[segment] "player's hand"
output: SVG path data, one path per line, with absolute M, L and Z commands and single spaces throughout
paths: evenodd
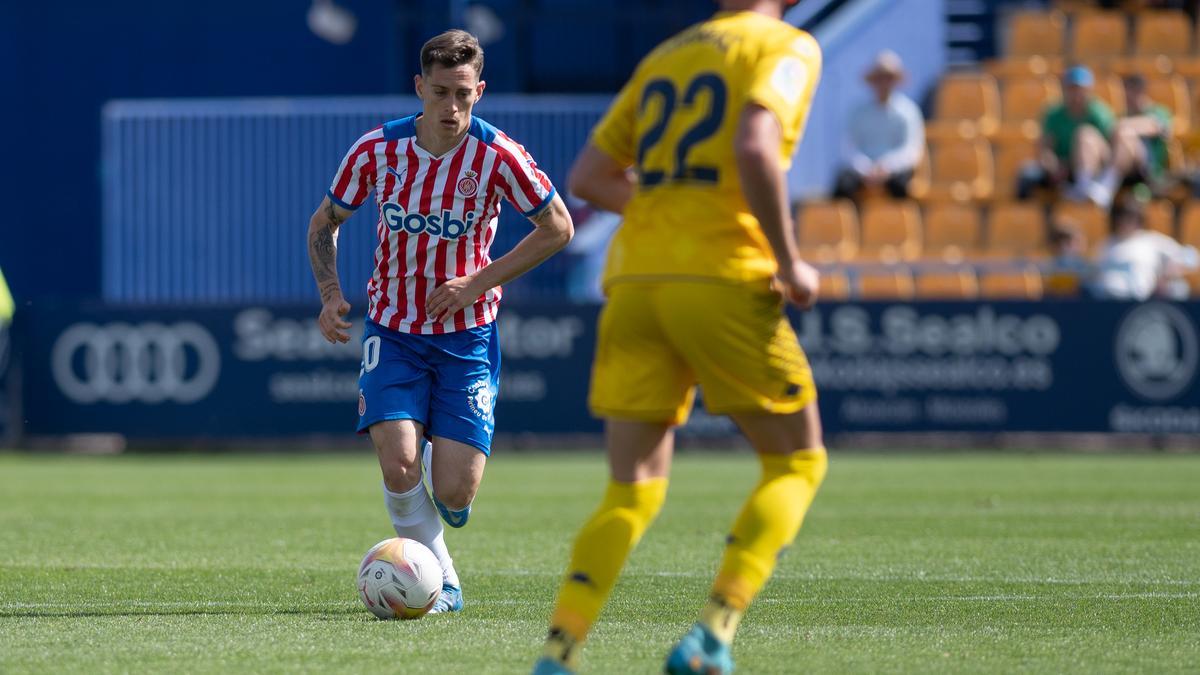
M 781 268 L 776 279 L 776 287 L 787 301 L 803 309 L 809 309 L 814 305 L 818 297 L 820 274 L 814 267 L 802 261 L 797 261 L 789 268 Z
M 427 315 L 437 321 L 442 322 L 452 317 L 458 312 L 474 304 L 483 292 L 475 287 L 474 282 L 475 278 L 472 274 L 448 280 L 433 291 L 428 300 L 426 308 Z
M 322 334 L 330 343 L 347 343 L 350 337 L 347 331 L 351 328 L 351 324 L 343 318 L 350 311 L 351 306 L 340 294 L 324 302 L 318 320 L 319 327 Z

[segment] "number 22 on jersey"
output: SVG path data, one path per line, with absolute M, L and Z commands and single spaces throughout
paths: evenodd
M 643 89 L 639 106 L 639 116 L 656 113 L 646 132 L 638 142 L 636 162 L 641 189 L 649 189 L 664 183 L 715 184 L 719 182 L 719 169 L 715 166 L 689 162 L 689 156 L 694 146 L 716 134 L 724 121 L 727 96 L 727 89 L 724 80 L 717 73 L 705 72 L 697 75 L 680 92 L 672 81 L 664 78 L 649 80 Z M 673 147 L 664 147 L 664 136 L 681 107 L 695 111 L 699 105 L 699 117 L 682 134 Z

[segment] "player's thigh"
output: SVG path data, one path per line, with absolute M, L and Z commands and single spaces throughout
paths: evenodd
M 600 316 L 589 397 L 590 407 L 597 416 L 609 419 L 676 424 L 682 422 L 691 406 L 695 376 L 664 332 L 654 299 L 659 284 L 620 283 L 611 288 L 608 301 Z
M 464 508 L 472 502 L 480 485 L 488 456 L 475 446 L 434 435 L 431 463 L 431 481 L 435 495 L 442 503 L 455 510 Z
M 697 282 L 671 284 L 658 299 L 671 340 L 695 373 L 702 390 L 706 408 L 713 414 L 759 413 L 786 414 L 798 412 L 815 400 L 816 394 L 810 367 L 793 329 L 783 312 L 782 299 L 764 283 L 760 286 Z
M 424 429 L 420 423 L 410 419 L 380 421 L 369 426 L 369 433 L 376 450 L 385 485 L 393 492 L 404 492 L 416 486 L 420 480 L 420 460 Z
M 434 362 L 434 384 L 431 395 L 427 429 L 430 436 L 450 440 L 473 447 L 477 453 L 490 454 L 495 421 L 494 406 L 499 387 L 500 349 L 498 331 L 494 323 L 479 328 L 440 336 L 438 354 Z

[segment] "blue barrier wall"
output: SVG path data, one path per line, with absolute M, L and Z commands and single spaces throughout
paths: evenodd
M 793 319 L 817 377 L 823 421 L 829 434 L 856 431 L 1036 431 L 1200 434 L 1200 304 L 1155 303 L 1139 305 L 1118 303 L 1048 303 L 826 304 Z M 354 342 L 333 346 L 321 338 L 310 310 L 261 306 L 183 310 L 71 306 L 26 315 L 19 337 L 25 374 L 24 408 L 26 433 L 116 432 L 136 438 L 226 438 L 351 433 L 355 422 L 361 319 L 354 323 Z M 581 433 L 601 430 L 585 409 L 598 308 L 508 304 L 499 319 L 504 366 L 496 412 L 498 433 Z M 727 421 L 698 414 L 687 433 L 720 435 L 733 431 Z

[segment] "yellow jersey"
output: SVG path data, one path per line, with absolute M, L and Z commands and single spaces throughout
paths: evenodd
M 782 132 L 779 154 L 782 166 L 787 169 L 805 125 L 822 64 L 819 44 L 807 33 L 777 19 L 753 12 L 723 12 L 666 40 L 645 57 L 593 132 L 592 143 L 611 157 L 636 171 L 638 184 L 610 250 L 605 273 L 605 286 L 617 281 L 677 277 L 701 277 L 743 282 L 773 277 L 778 267 L 769 244 L 743 197 L 734 151 L 734 140 L 742 110 L 749 103 L 759 104 L 777 116 Z

